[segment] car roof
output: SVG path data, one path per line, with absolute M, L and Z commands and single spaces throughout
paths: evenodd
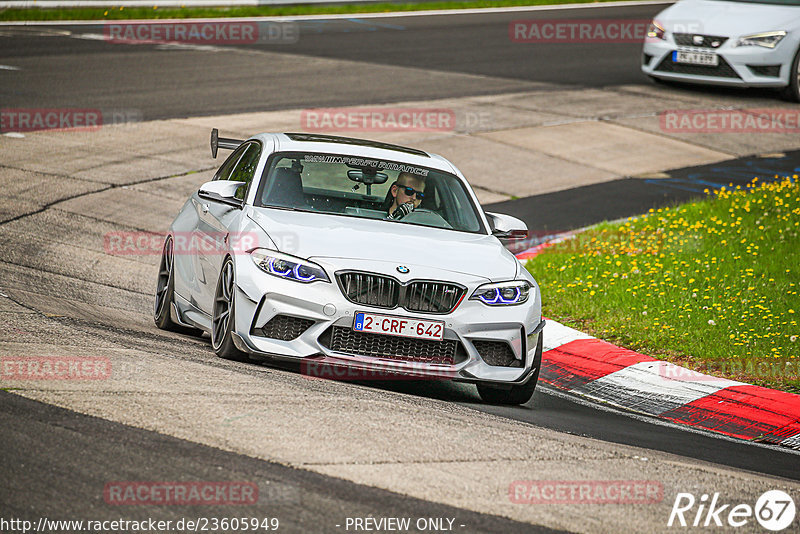
M 275 152 L 295 152 L 328 153 L 357 156 L 401 162 L 440 170 L 457 175 L 463 180 L 463 176 L 453 164 L 441 156 L 413 148 L 377 141 L 312 133 L 263 133 L 252 137 L 264 141 L 268 140 L 275 142 Z

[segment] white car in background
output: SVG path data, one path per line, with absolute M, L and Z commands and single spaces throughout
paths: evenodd
M 303 133 L 262 133 L 243 141 L 221 138 L 212 130 L 212 155 L 219 147 L 234 150 L 214 176 L 189 198 L 171 226 L 164 245 L 156 291 L 154 317 L 157 327 L 175 331 L 209 332 L 216 355 L 232 360 L 267 359 L 298 362 L 301 369 L 319 370 L 326 366 L 348 370 L 348 377 L 403 376 L 473 382 L 486 402 L 521 405 L 532 398 L 541 366 L 543 321 L 539 285 L 500 240 L 526 237 L 526 224 L 512 217 L 484 212 L 464 176 L 445 158 L 416 149 L 372 141 Z M 416 208 L 386 210 L 401 191 L 422 201 Z M 401 173 L 415 175 L 424 191 L 409 187 Z
M 650 24 L 642 55 L 642 69 L 645 74 L 659 80 L 730 86 L 783 88 L 783 94 L 787 99 L 800 102 L 800 0 L 681 0 L 658 14 Z

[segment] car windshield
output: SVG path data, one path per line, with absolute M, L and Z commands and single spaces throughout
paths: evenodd
M 411 224 L 476 233 L 484 233 L 478 210 L 460 179 L 449 173 L 401 162 L 342 155 L 310 153 L 278 153 L 271 156 L 259 185 L 255 205 L 379 220 L 391 223 Z M 421 191 L 423 195 L 415 210 L 397 220 L 390 220 L 388 215 L 398 188 L 391 188 L 399 180 L 398 186 Z
M 770 4 L 778 5 L 793 6 L 800 6 L 800 0 L 723 0 L 728 1 L 744 3 Z

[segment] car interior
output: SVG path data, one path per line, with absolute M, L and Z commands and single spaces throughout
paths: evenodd
M 312 174 L 314 167 L 303 163 L 299 158 L 282 158 L 272 169 L 261 193 L 261 206 L 284 207 L 365 218 L 385 220 L 392 201 L 391 188 L 398 173 L 393 171 L 380 172 L 361 170 L 347 171 L 345 165 L 328 165 L 325 169 L 332 168 L 337 172 L 325 176 L 321 183 L 319 172 Z M 465 205 L 466 194 L 458 195 L 451 190 L 454 179 L 431 173 L 426 180 L 425 195 L 419 207 L 400 221 L 424 226 L 471 231 L 479 230 L 479 222 L 469 222 L 474 218 L 474 208 Z M 464 214 L 464 209 L 469 210 L 469 217 Z

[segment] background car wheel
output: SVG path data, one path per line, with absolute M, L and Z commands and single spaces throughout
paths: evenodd
M 179 333 L 200 336 L 203 330 L 182 326 L 172 321 L 170 313 L 174 296 L 174 250 L 172 238 L 167 238 L 163 247 L 159 270 L 155 297 L 154 310 L 154 322 L 158 328 Z
M 249 361 L 248 355 L 237 348 L 233 341 L 232 333 L 234 322 L 234 306 L 235 302 L 234 295 L 235 290 L 234 267 L 232 259 L 228 257 L 223 264 L 215 293 L 212 315 L 212 330 L 211 334 L 212 346 L 217 356 L 226 359 L 243 362 Z
M 783 96 L 788 100 L 794 102 L 800 102 L 800 50 L 799 48 L 793 60 L 790 76 L 790 82 L 783 92 Z
M 513 386 L 509 389 L 503 389 L 487 384 L 477 384 L 479 394 L 484 402 L 492 404 L 518 405 L 527 403 L 532 397 L 535 391 L 541 367 L 542 354 L 543 348 L 543 334 L 539 333 L 538 340 L 534 360 L 535 370 L 527 383 L 519 386 Z

